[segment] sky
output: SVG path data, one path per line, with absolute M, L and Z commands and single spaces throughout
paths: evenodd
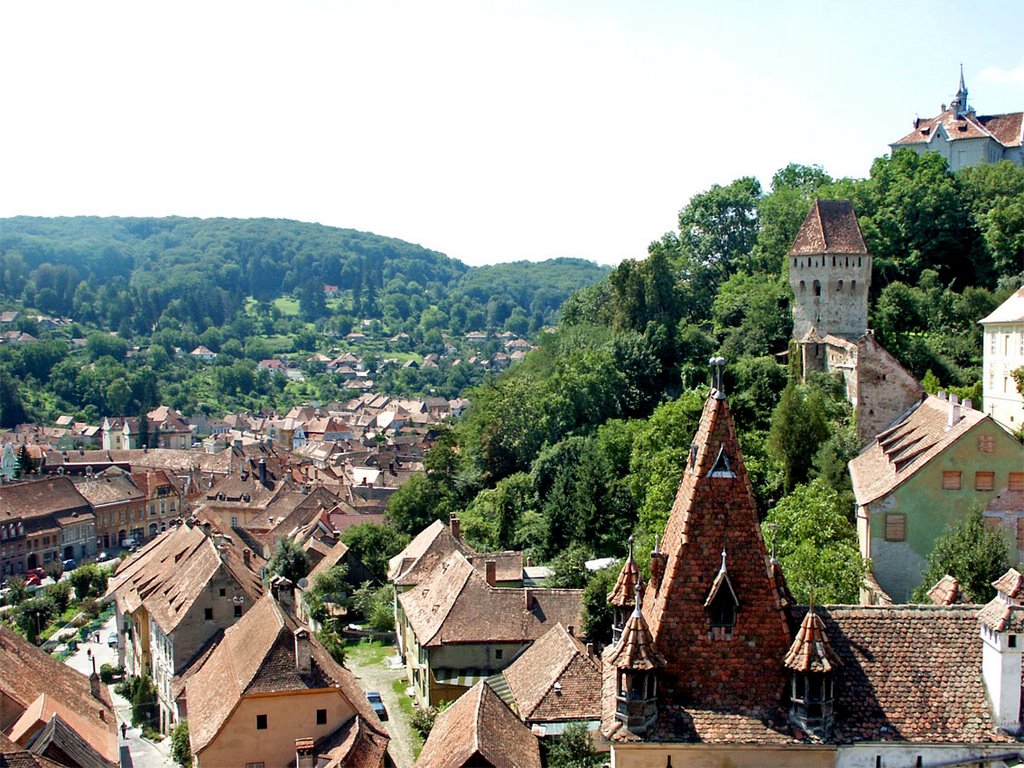
M 872 161 L 910 130 L 914 116 L 931 117 L 953 98 L 962 62 L 972 105 L 982 114 L 1024 110 L 1024 46 L 1020 44 L 1019 2 L 917 0 L 644 2 L 497 0 L 234 2 L 52 2 L 0 3 L 0 215 L 212 216 L 288 218 L 368 231 L 416 243 L 473 264 L 569 256 L 610 264 L 645 256 L 648 243 L 676 227 L 678 212 L 695 193 L 749 174 L 768 186 L 773 172 L 791 162 L 822 165 L 833 176 L 866 177 Z

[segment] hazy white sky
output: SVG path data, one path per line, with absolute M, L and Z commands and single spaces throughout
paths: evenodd
M 645 256 L 647 243 L 676 226 L 677 212 L 696 191 L 752 173 L 767 184 L 773 172 L 790 161 L 821 165 L 834 176 L 864 176 L 888 143 L 906 134 L 915 115 L 930 116 L 951 99 L 963 61 L 972 104 L 982 113 L 1024 110 L 1024 59 L 1018 2 L 867 2 L 680 2 L 387 1 L 345 2 L 33 2 L 0 4 L 0 215 L 277 216 L 365 230 L 422 244 L 473 264 L 573 255 L 606 263 Z

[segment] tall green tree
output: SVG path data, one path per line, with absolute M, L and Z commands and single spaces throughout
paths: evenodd
M 277 540 L 273 555 L 267 565 L 268 574 L 282 576 L 295 584 L 307 574 L 309 569 L 307 555 L 300 545 L 288 537 L 283 537 Z
M 785 492 L 789 493 L 799 484 L 808 480 L 813 458 L 830 433 L 824 396 L 818 389 L 803 387 L 790 382 L 782 394 L 781 398 L 772 415 L 769 437 L 769 449 L 783 467 Z
M 958 525 L 949 527 L 935 542 L 920 584 L 911 597 L 916 602 L 927 602 L 927 591 L 947 574 L 956 578 L 968 601 L 978 603 L 986 603 L 994 596 L 994 590 L 991 584 L 1006 572 L 1010 566 L 1008 540 L 1002 530 L 989 528 L 984 523 L 984 517 L 980 508 L 973 508 Z

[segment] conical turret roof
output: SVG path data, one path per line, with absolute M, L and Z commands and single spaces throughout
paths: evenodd
M 785 666 L 792 670 L 802 672 L 832 672 L 840 663 L 832 649 L 826 634 L 824 624 L 820 617 L 816 614 L 812 605 L 804 617 L 797 635 L 784 661 Z

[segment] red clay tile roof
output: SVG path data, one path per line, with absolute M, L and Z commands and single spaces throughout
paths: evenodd
M 1007 572 L 992 584 L 999 592 L 1010 598 L 1017 599 L 1024 597 L 1024 576 L 1014 568 L 1010 568 Z
M 997 595 L 978 612 L 978 620 L 984 625 L 997 632 L 1012 631 L 1017 633 L 1024 631 L 1024 607 L 1007 601 L 1002 596 Z
M 500 552 L 483 553 L 468 555 L 467 558 L 474 567 L 481 573 L 485 573 L 486 561 L 494 561 L 496 568 L 496 581 L 501 582 L 517 581 L 521 582 L 523 578 L 523 553 L 519 551 L 504 551 Z
M 609 604 L 621 607 L 633 607 L 636 603 L 636 592 L 638 583 L 642 582 L 641 574 L 637 565 L 633 558 L 632 544 L 631 540 L 627 559 L 623 565 L 613 589 L 608 595 Z
M 142 604 L 165 633 L 171 632 L 184 617 L 218 570 L 225 569 L 254 602 L 264 593 L 259 574 L 264 560 L 251 552 L 249 566 L 245 565 L 241 546 L 230 537 L 224 537 L 224 549 L 218 550 L 212 538 L 206 535 L 202 527 L 183 524 L 161 534 L 132 557 L 122 562 L 108 584 L 107 596 L 115 596 L 122 611 L 132 613 Z
M 92 514 L 89 503 L 76 488 L 69 477 L 48 477 L 40 479 L 0 485 L 0 518 L 9 517 L 20 517 L 26 521 L 30 518 L 76 511 Z
M 234 625 L 225 631 L 223 640 L 187 684 L 187 691 L 191 745 L 194 753 L 203 749 L 215 738 L 243 695 L 297 692 L 337 688 L 362 718 L 380 735 L 386 734 L 351 672 L 336 662 L 313 635 L 309 635 L 311 667 L 307 674 L 297 670 L 295 652 L 295 631 L 303 627 L 281 609 L 273 594 L 267 593 Z
M 982 653 L 977 606 L 831 606 L 818 609 L 833 649 L 842 664 L 836 671 L 836 726 L 835 741 L 908 741 L 946 743 L 970 743 L 1011 740 L 995 732 L 981 673 Z
M 802 256 L 826 254 L 868 254 L 852 203 L 846 200 L 816 200 L 800 228 L 788 255 L 793 256 Z
M 812 608 L 805 615 L 797 635 L 784 661 L 784 665 L 789 669 L 805 673 L 812 672 L 818 673 L 834 671 L 839 662 L 831 648 L 823 623 Z
M 416 536 L 401 552 L 390 559 L 388 576 L 389 580 L 399 586 L 406 586 L 428 577 L 435 569 L 436 565 L 454 551 L 459 551 L 468 556 L 476 554 L 460 539 L 456 539 L 452 534 L 449 527 L 440 521 L 435 521 Z
M 951 605 L 957 603 L 963 602 L 963 596 L 959 586 L 958 579 L 946 573 L 926 594 L 933 604 L 938 605 Z
M 389 742 L 389 738 L 371 727 L 358 715 L 344 724 L 341 728 L 317 746 L 319 758 L 318 767 L 323 768 L 377 768 L 383 765 Z
M 503 673 L 514 703 L 513 708 L 524 721 L 532 722 L 600 718 L 601 673 L 597 660 L 588 655 L 586 647 L 561 624 L 556 624 L 519 656 Z
M 634 610 L 624 626 L 619 642 L 609 648 L 603 656 L 605 663 L 618 669 L 637 670 L 650 670 L 665 666 L 665 660 L 655 649 L 651 633 L 638 605 Z
M 115 766 L 118 762 L 118 749 L 116 719 L 110 697 L 105 685 L 101 685 L 99 700 L 92 695 L 89 678 L 61 663 L 16 634 L 0 623 L 0 692 L 26 712 L 21 718 L 26 721 L 17 727 L 19 732 L 51 718 L 55 713 L 80 736 L 94 751 Z
M 86 498 L 93 507 L 113 504 L 142 501 L 146 498 L 144 493 L 134 484 L 129 476 L 114 470 L 109 470 L 100 476 L 82 480 L 76 484 L 76 488 L 81 495 Z
M 484 682 L 480 682 L 464 694 L 446 710 L 439 714 L 416 763 L 417 768 L 458 768 L 465 765 L 481 765 L 484 761 L 495 768 L 541 768 L 539 741 L 531 732 Z
M 454 552 L 437 565 L 428 579 L 399 594 L 398 599 L 420 643 L 426 647 L 457 643 L 504 642 L 524 642 L 537 639 L 549 628 L 559 621 L 566 626 L 581 626 L 582 590 L 491 587 L 460 552 Z
M 755 502 L 726 400 L 712 395 L 707 399 L 693 443 L 693 458 L 685 470 L 659 550 L 666 564 L 660 581 L 653 577 L 643 600 L 643 614 L 649 625 L 655 648 L 665 660 L 665 668 L 659 676 L 661 698 L 708 708 L 757 708 L 780 698 L 787 679 L 781 664 L 793 640 L 762 537 Z M 728 580 L 739 602 L 731 639 L 715 639 L 704 603 L 721 568 L 722 550 L 728 552 Z M 714 465 L 723 451 L 732 469 L 727 476 L 711 476 Z
M 935 396 L 930 395 L 915 408 L 895 424 L 881 433 L 850 462 L 849 467 L 854 491 L 858 505 L 866 505 L 891 493 L 935 457 L 983 421 L 990 417 L 978 410 L 961 407 L 961 419 L 951 428 L 947 428 L 950 403 Z
M 939 132 L 940 127 L 950 141 L 965 139 L 991 138 L 1006 147 L 1022 146 L 1022 122 L 1024 114 L 1019 112 L 994 115 L 981 116 L 974 114 L 958 114 L 956 110 L 949 109 L 934 117 L 918 121 L 913 131 L 892 144 L 894 148 L 911 145 L 928 144 Z

